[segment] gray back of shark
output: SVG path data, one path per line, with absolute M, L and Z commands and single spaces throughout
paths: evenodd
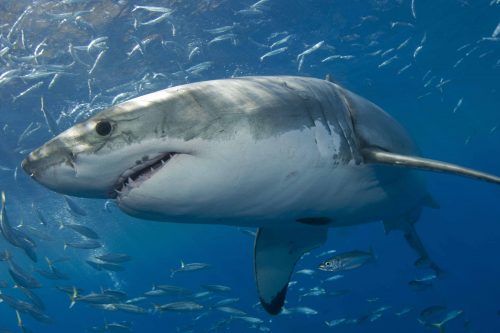
M 250 77 L 200 82 L 171 88 L 136 98 L 112 107 L 69 129 L 30 154 L 23 163 L 23 168 L 39 183 L 57 192 L 82 197 L 116 198 L 119 207 L 126 213 L 139 218 L 182 223 L 207 223 L 258 227 L 254 258 L 256 280 L 262 305 L 271 314 L 279 313 L 284 303 L 288 283 L 296 262 L 304 253 L 326 242 L 327 228 L 383 221 L 386 231 L 402 230 L 410 246 L 421 256 L 417 262 L 427 264 L 439 274 L 441 270 L 429 257 L 413 226 L 424 206 L 438 207 L 427 192 L 423 176 L 414 169 L 421 169 L 453 173 L 499 184 L 500 178 L 451 164 L 421 158 L 414 142 L 400 125 L 376 105 L 329 81 L 310 78 L 278 76 L 274 77 Z

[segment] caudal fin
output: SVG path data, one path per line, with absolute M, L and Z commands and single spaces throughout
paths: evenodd
M 432 323 L 431 326 L 437 328 L 439 331 L 439 333 L 445 333 L 445 327 L 444 322 L 440 322 L 442 323 Z

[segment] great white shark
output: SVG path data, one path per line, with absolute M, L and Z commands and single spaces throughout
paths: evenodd
M 111 107 L 70 128 L 31 153 L 22 163 L 22 167 L 33 179 L 50 189 L 68 195 L 93 198 L 113 198 L 124 212 L 137 218 L 182 223 L 202 223 L 258 227 L 254 250 L 255 277 L 262 306 L 271 314 L 279 314 L 284 303 L 289 280 L 297 260 L 306 252 L 326 242 L 327 228 L 358 225 L 382 220 L 386 231 L 401 230 L 410 245 L 419 255 L 418 263 L 426 264 L 440 274 L 440 267 L 432 262 L 414 228 L 423 207 L 438 207 L 428 192 L 420 169 L 452 173 L 500 184 L 499 177 L 447 163 L 422 158 L 416 144 L 399 123 L 376 105 L 332 82 L 313 78 L 285 76 L 248 77 L 200 82 L 170 88 L 142 96 Z

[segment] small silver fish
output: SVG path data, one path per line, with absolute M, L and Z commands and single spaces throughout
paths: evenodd
M 308 315 L 315 315 L 319 312 L 309 307 L 296 307 L 294 308 L 289 308 L 288 310 L 292 313 L 296 313 Z
M 316 274 L 315 273 L 315 271 L 311 269 L 303 269 L 296 272 L 296 274 L 310 275 L 309 276 Z
M 188 73 L 198 75 L 212 67 L 214 63 L 211 61 L 207 61 L 195 65 L 185 70 Z
M 33 91 L 38 89 L 43 86 L 44 82 L 45 81 L 41 81 L 37 83 L 36 83 L 17 95 L 18 96 L 13 96 L 13 103 L 15 103 L 18 99 L 27 95 Z
M 209 291 L 222 293 L 226 293 L 231 291 L 231 288 L 227 286 L 222 285 L 208 284 L 204 284 L 206 285 L 201 285 L 201 287 L 208 290 Z
M 56 122 L 49 113 L 45 111 L 44 104 L 44 98 L 45 97 L 41 96 L 41 109 L 40 109 L 42 113 L 48 129 L 49 129 L 49 131 L 52 135 L 56 135 L 58 132 L 57 124 Z
M 64 242 L 64 250 L 65 248 L 70 247 L 80 249 L 96 249 L 102 247 L 102 244 L 95 240 L 90 239 L 86 239 L 86 240 L 75 241 L 69 242 Z
M 199 311 L 205 308 L 204 307 L 204 306 L 200 304 L 194 302 L 186 301 L 182 301 L 180 302 L 175 302 L 162 305 L 155 305 L 155 309 L 158 311 L 163 311 L 161 312 L 167 311 L 184 312 Z
M 401 68 L 397 73 L 399 75 L 403 73 L 405 71 L 412 66 L 411 62 L 410 64 L 408 64 Z
M 99 62 L 100 62 L 104 55 L 107 51 L 107 49 L 105 49 L 101 51 L 100 52 L 96 58 L 96 59 L 93 65 L 89 71 L 89 75 L 93 75 L 92 74 L 97 66 Z
M 278 54 L 282 53 L 288 50 L 288 47 L 281 47 L 283 48 L 276 49 L 266 53 L 260 57 L 260 61 L 262 62 L 265 59 L 269 57 L 274 56 Z
M 167 13 L 171 13 L 174 11 L 171 9 L 166 7 L 152 6 L 146 6 L 134 5 L 134 8 L 130 11 L 133 12 L 134 12 L 138 10 L 144 10 L 150 12 Z
M 245 316 L 246 314 L 247 313 L 243 311 L 232 307 L 224 306 L 218 306 L 214 308 L 219 311 L 233 315 L 240 316 Z
M 228 40 L 231 40 L 232 44 L 235 44 L 236 42 L 236 35 L 233 33 L 229 33 L 227 34 L 221 35 L 216 37 L 209 41 L 207 45 L 209 46 L 215 43 L 217 43 Z
M 166 12 L 161 15 L 155 18 L 150 20 L 150 21 L 139 23 L 139 25 L 144 26 L 148 26 L 157 24 L 162 22 L 171 16 L 171 12 Z
M 244 316 L 233 316 L 232 319 L 238 319 L 246 322 L 253 325 L 260 325 L 264 323 L 265 322 L 261 319 L 256 317 Z
M 375 256 L 372 249 L 367 252 L 357 250 L 346 252 L 335 256 L 325 261 L 319 265 L 319 269 L 325 271 L 336 272 L 356 269 L 366 264 L 375 260 Z
M 175 274 L 181 272 L 191 272 L 196 271 L 205 270 L 211 267 L 211 265 L 210 264 L 202 263 L 191 263 L 185 264 L 182 260 L 181 263 L 181 267 L 178 269 L 172 269 L 171 272 L 171 277 L 174 277 Z
M 63 197 L 66 203 L 72 212 L 78 215 L 82 216 L 86 216 L 87 214 L 87 212 L 82 208 L 73 200 L 67 196 L 65 195 L 63 195 Z
M 355 56 L 351 55 L 334 55 L 330 56 L 320 61 L 323 62 L 328 62 L 334 60 L 350 60 L 355 58 Z
M 310 54 L 319 49 L 324 45 L 325 41 L 320 41 L 311 47 L 307 49 L 298 55 L 297 56 L 297 60 L 301 59 L 300 58 Z
M 277 41 L 272 44 L 271 44 L 270 48 L 272 49 L 277 46 L 287 43 L 293 36 L 294 35 L 289 35 Z
M 232 25 L 230 26 L 224 26 L 216 28 L 204 30 L 204 31 L 209 33 L 212 34 L 221 34 L 229 31 L 233 29 L 235 27 Z
M 378 65 L 378 68 L 381 68 L 386 66 L 390 64 L 395 60 L 399 58 L 397 55 L 394 55 L 394 56 L 390 58 Z
M 329 327 L 334 327 L 339 325 L 345 322 L 346 320 L 346 318 L 339 318 L 341 319 L 337 319 L 329 321 L 325 321 L 325 324 Z
M 461 106 L 463 102 L 463 98 L 460 98 L 457 103 L 453 110 L 453 113 L 457 113 L 456 112 Z

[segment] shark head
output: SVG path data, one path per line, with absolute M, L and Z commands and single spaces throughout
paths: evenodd
M 179 165 L 194 157 L 204 144 L 200 141 L 192 140 L 198 130 L 198 125 L 194 122 L 203 120 L 189 112 L 190 101 L 184 101 L 172 92 L 160 92 L 147 95 L 112 107 L 103 111 L 91 118 L 70 128 L 32 152 L 27 157 L 22 163 L 24 170 L 35 180 L 51 190 L 72 196 L 96 198 L 116 198 L 126 207 L 129 195 L 133 193 L 138 197 L 153 196 L 147 188 L 141 193 L 144 185 L 163 183 L 163 193 L 168 185 L 163 180 L 174 164 L 174 174 L 178 177 L 183 177 L 179 172 Z

